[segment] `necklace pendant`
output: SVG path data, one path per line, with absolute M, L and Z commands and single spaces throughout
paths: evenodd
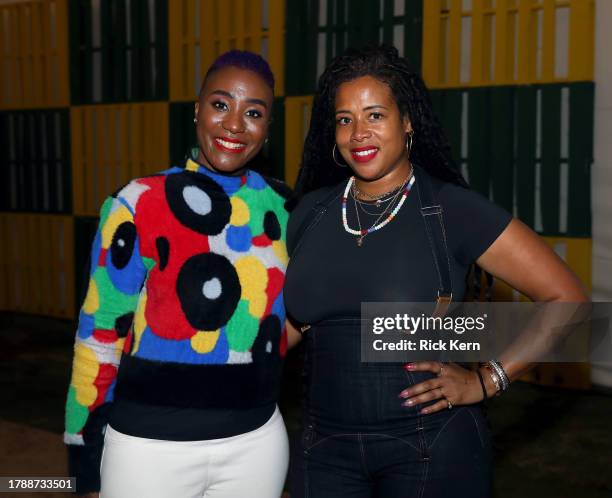
M 377 202 L 375 203 L 376 207 L 380 207 L 381 203 L 381 200 L 379 199 L 375 201 Z
M 363 236 L 358 236 L 356 242 L 358 247 L 361 247 L 363 242 Z

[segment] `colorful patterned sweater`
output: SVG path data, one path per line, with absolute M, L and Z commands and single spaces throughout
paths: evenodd
M 81 491 L 95 490 L 97 473 L 109 408 L 114 399 L 163 406 L 201 408 L 248 408 L 273 402 L 277 396 L 282 359 L 286 350 L 285 315 L 282 292 L 287 261 L 285 239 L 288 214 L 284 206 L 288 189 L 280 182 L 266 179 L 252 170 L 240 177 L 215 174 L 188 158 L 184 169 L 176 167 L 160 173 L 133 181 L 104 202 L 92 250 L 91 270 L 87 294 L 80 312 L 71 382 L 67 400 L 65 441 L 69 446 L 71 464 L 81 482 Z

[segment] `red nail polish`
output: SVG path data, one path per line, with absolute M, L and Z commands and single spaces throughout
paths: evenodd
M 404 366 L 404 368 L 407 370 L 413 370 L 415 367 L 413 363 L 409 363 Z

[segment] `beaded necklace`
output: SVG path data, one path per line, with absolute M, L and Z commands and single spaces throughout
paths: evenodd
M 403 190 L 399 201 L 389 216 L 379 223 L 378 220 L 368 229 L 362 229 L 356 230 L 349 227 L 347 219 L 347 203 L 350 190 L 355 180 L 354 175 L 349 179 L 342 198 L 342 220 L 344 229 L 352 235 L 357 236 L 357 245 L 361 246 L 363 242 L 363 238 L 367 235 L 382 228 L 392 221 L 404 203 L 415 181 L 415 177 L 411 174 L 409 179 Z

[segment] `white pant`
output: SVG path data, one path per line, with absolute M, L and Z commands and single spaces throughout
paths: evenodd
M 284 486 L 289 457 L 287 432 L 281 415 L 277 407 L 271 418 L 261 427 L 253 431 L 232 437 L 212 440 L 179 442 L 141 438 L 122 434 L 107 426 L 101 465 L 101 498 L 280 498 Z

